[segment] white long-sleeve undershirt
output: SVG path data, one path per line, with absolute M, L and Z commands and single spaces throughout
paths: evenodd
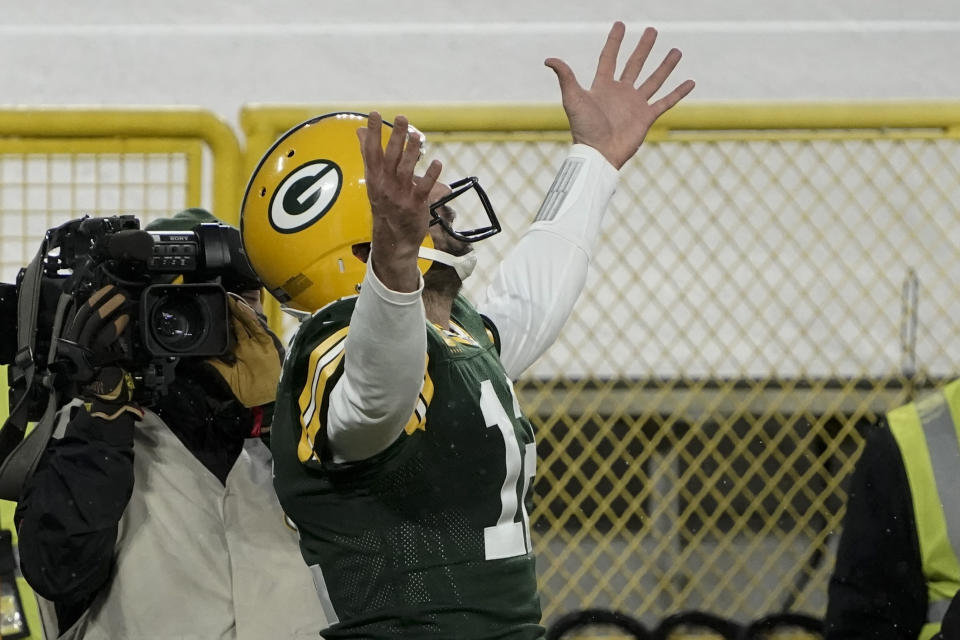
M 501 360 L 509 377 L 516 380 L 557 338 L 583 288 L 604 213 L 616 187 L 619 172 L 596 150 L 586 145 L 574 145 L 555 178 L 534 221 L 500 265 L 477 308 L 497 326 L 501 342 Z
M 535 220 L 501 264 L 477 309 L 495 324 L 501 340 L 501 360 L 509 377 L 514 380 L 554 342 L 583 288 L 603 215 L 616 186 L 618 172 L 597 150 L 584 145 L 573 145 L 554 181 Z M 410 293 L 398 293 L 383 286 L 369 265 L 354 311 L 344 350 L 344 373 L 331 392 L 327 418 L 327 434 L 335 462 L 362 460 L 384 450 L 399 436 L 412 413 L 425 376 L 426 318 L 421 298 L 422 288 Z
M 425 312 L 422 300 L 423 279 L 416 291 L 407 293 L 389 290 L 375 275 L 371 260 L 367 264 L 366 275 L 354 309 L 344 347 L 344 373 L 330 392 L 327 421 L 327 435 L 335 463 L 364 459 L 382 451 L 398 436 L 413 412 L 425 375 L 427 341 Z

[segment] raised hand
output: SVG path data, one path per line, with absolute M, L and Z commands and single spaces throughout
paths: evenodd
M 598 150 L 618 169 L 637 152 L 651 126 L 659 117 L 692 91 L 695 83 L 691 80 L 686 80 L 660 99 L 650 102 L 681 59 L 681 53 L 677 48 L 671 49 L 659 66 L 637 87 L 636 83 L 656 40 L 657 32 L 652 28 L 647 28 L 629 57 L 618 79 L 615 79 L 618 55 L 625 33 L 625 25 L 618 21 L 612 26 L 600 56 L 595 76 L 589 91 L 581 87 L 569 65 L 557 58 L 548 58 L 544 64 L 553 69 L 559 80 L 563 105 L 569 121 L 574 142 L 588 145 Z
M 415 291 L 419 285 L 419 272 L 416 265 L 418 249 L 427 233 L 430 220 L 429 195 L 440 174 L 442 167 L 439 161 L 433 160 L 422 177 L 415 177 L 414 170 L 420 155 L 421 136 L 415 131 L 408 132 L 408 120 L 403 116 L 396 117 L 386 148 L 382 147 L 382 118 L 378 112 L 369 114 L 367 128 L 358 130 L 364 164 L 366 186 L 373 217 L 373 230 L 371 253 L 375 273 L 386 286 L 396 291 Z

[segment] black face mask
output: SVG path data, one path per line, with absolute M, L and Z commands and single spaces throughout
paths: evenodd
M 430 225 L 440 224 L 446 233 L 460 241 L 470 243 L 479 241 L 490 237 L 500 232 L 501 227 L 488 197 L 476 177 L 466 177 L 449 185 L 451 192 L 429 206 L 432 218 Z M 476 199 L 475 206 L 470 207 L 475 213 L 462 219 L 451 222 L 441 216 L 438 210 L 471 191 Z

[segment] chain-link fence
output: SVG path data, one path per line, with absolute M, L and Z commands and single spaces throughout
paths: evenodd
M 673 131 L 645 147 L 623 171 L 584 293 L 557 344 L 526 373 L 517 388 L 538 429 L 540 458 L 533 519 L 546 620 L 578 607 L 605 607 L 632 613 L 650 623 L 681 610 L 698 609 L 745 621 L 788 609 L 821 616 L 845 499 L 844 484 L 859 451 L 863 429 L 879 415 L 957 370 L 957 356 L 948 346 L 957 337 L 960 297 L 952 293 L 960 261 L 960 234 L 954 202 L 960 202 L 960 143 L 945 130 L 861 129 L 853 116 L 848 128 L 750 130 L 748 117 L 741 132 Z M 478 297 L 491 267 L 525 227 L 563 157 L 566 144 L 545 139 L 461 141 L 434 134 L 431 153 L 445 160 L 447 175 L 477 174 L 488 188 L 507 230 L 482 248 L 480 276 L 468 286 Z

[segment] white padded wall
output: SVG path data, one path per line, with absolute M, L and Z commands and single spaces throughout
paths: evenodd
M 541 65 L 545 56 L 564 56 L 586 82 L 610 22 L 619 17 L 628 23 L 628 36 L 638 36 L 647 23 L 659 27 L 662 36 L 654 55 L 661 57 L 669 46 L 679 46 L 686 53 L 676 78 L 694 77 L 699 84 L 691 100 L 960 98 L 960 4 L 954 0 L 808 0 L 802 3 L 783 0 L 591 0 L 479 0 L 473 3 L 427 0 L 408 4 L 378 0 L 333 3 L 302 0 L 174 0 L 145 3 L 122 0 L 42 0 L 32 3 L 5 3 L 0 31 L 0 104 L 193 104 L 212 109 L 233 122 L 240 105 L 249 102 L 386 101 L 395 102 L 556 101 L 559 96 L 552 73 Z

